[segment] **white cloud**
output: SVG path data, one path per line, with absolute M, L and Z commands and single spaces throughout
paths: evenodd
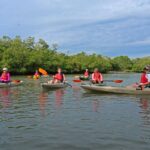
M 141 45 L 146 45 L 149 43 L 149 39 L 145 39 L 150 35 L 150 26 L 149 28 L 150 20 L 150 0 L 90 0 L 92 1 L 86 0 L 25 0 L 27 1 L 15 0 L 12 1 L 8 0 L 1 0 L 0 3 L 1 8 L 0 9 L 1 22 L 0 25 L 1 29 L 0 34 L 1 36 L 6 35 L 21 35 L 22 37 L 33 36 L 37 38 L 41 38 L 45 39 L 50 43 L 57 42 L 60 46 L 60 48 L 67 49 L 88 49 L 92 51 L 94 50 L 98 52 L 100 48 L 104 50 L 113 49 L 119 47 Z
M 147 37 L 147 38 L 140 40 L 129 43 L 129 45 L 150 45 L 150 37 Z

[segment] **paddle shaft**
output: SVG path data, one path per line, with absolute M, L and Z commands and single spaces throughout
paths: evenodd
M 121 83 L 124 81 L 122 80 L 105 80 L 102 82 L 108 82 Z M 75 79 L 75 80 L 72 81 L 78 83 L 82 82 L 83 81 L 79 79 Z
M 66 84 L 71 87 L 73 86 L 67 82 L 63 82 Z
M 104 80 L 104 82 L 111 82 L 118 83 L 122 83 L 124 81 L 122 80 Z

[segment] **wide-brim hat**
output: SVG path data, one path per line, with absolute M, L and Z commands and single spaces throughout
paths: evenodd
M 8 71 L 8 68 L 4 67 L 3 70 L 4 71 Z
M 144 67 L 144 70 L 146 70 L 150 71 L 150 65 L 148 65 Z

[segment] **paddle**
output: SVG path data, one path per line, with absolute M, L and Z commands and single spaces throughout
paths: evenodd
M 66 84 L 71 87 L 73 86 L 67 82 L 63 82 Z
M 48 76 L 48 75 L 47 71 L 41 68 L 38 69 L 38 70 L 42 75 L 47 76 Z
M 13 80 L 10 82 L 19 83 L 22 81 L 20 80 Z
M 122 83 L 124 81 L 122 80 L 104 80 L 104 82 L 111 82 L 118 83 Z
M 79 79 L 75 79 L 74 78 L 73 82 L 79 83 L 83 81 Z
M 13 83 L 17 84 L 21 82 L 21 80 L 12 80 L 8 82 L 3 82 L 9 85 L 11 85 L 11 83 Z
M 124 81 L 122 80 L 104 80 L 104 82 L 108 82 L 121 83 Z M 79 79 L 75 79 L 74 78 L 73 82 L 79 83 L 83 81 Z

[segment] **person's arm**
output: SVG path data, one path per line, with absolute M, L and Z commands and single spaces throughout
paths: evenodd
M 92 73 L 92 80 L 96 80 L 94 78 L 94 73 Z
M 101 73 L 100 74 L 100 82 L 103 82 L 103 77 Z
M 64 83 L 66 80 L 66 78 L 64 74 L 63 75 L 63 79 Z
M 6 81 L 10 81 L 10 73 L 8 73 L 7 76 L 8 76 L 8 80 Z

